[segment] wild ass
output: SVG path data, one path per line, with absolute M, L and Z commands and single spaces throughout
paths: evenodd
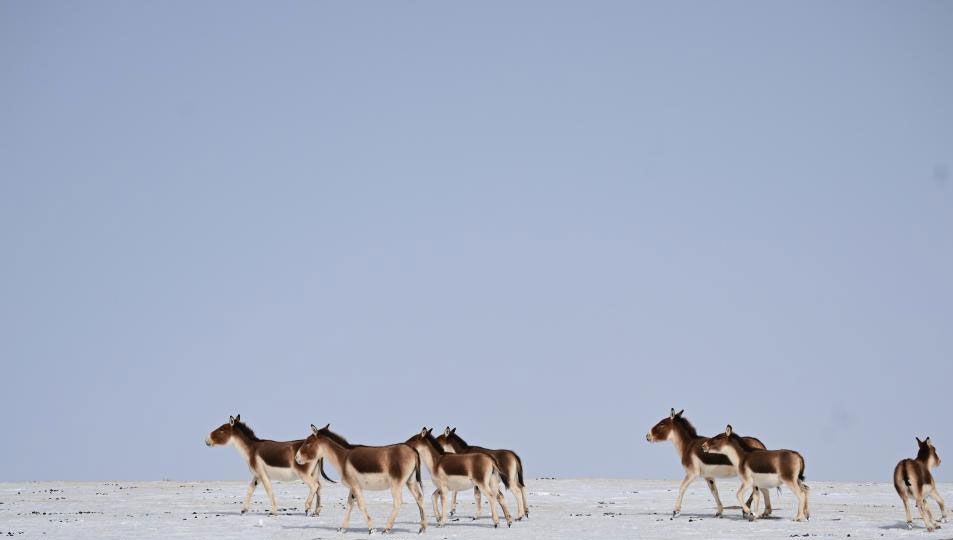
M 393 508 L 383 532 L 391 531 L 402 502 L 402 486 L 406 485 L 417 503 L 420 514 L 420 533 L 426 530 L 426 521 L 420 476 L 420 459 L 414 449 L 404 443 L 385 446 L 344 446 L 334 437 L 311 425 L 312 433 L 298 450 L 294 458 L 298 464 L 312 463 L 327 458 L 338 471 L 342 481 L 349 489 L 347 508 L 340 530 L 344 531 L 348 528 L 350 515 L 356 501 L 366 521 L 370 533 L 374 531 L 373 521 L 367 510 L 363 490 L 375 491 L 390 490 L 393 498 Z
M 895 488 L 903 502 L 906 514 L 906 524 L 912 529 L 912 516 L 908 498 L 913 498 L 919 509 L 928 531 L 933 531 L 939 527 L 927 505 L 926 496 L 933 497 L 938 504 L 941 512 L 941 521 L 945 522 L 947 518 L 947 513 L 944 500 L 938 492 L 930 469 L 940 466 L 941 461 L 928 436 L 923 442 L 917 437 L 917 441 L 919 449 L 916 459 L 904 459 L 897 464 L 894 471 L 894 482 Z
M 446 524 L 448 492 L 469 489 L 474 486 L 488 498 L 494 528 L 499 526 L 499 519 L 493 500 L 497 501 L 503 511 L 508 526 L 512 525 L 512 518 L 505 504 L 504 498 L 500 490 L 500 467 L 494 457 L 484 453 L 470 453 L 458 454 L 445 452 L 432 434 L 432 430 L 425 427 L 417 434 L 407 440 L 407 444 L 415 449 L 429 470 L 436 488 L 432 496 L 434 511 L 439 517 L 438 526 Z M 442 499 L 438 510 L 438 495 Z
M 303 465 L 296 463 L 294 457 L 304 440 L 285 441 L 260 440 L 251 429 L 240 420 L 240 414 L 229 418 L 229 422 L 212 431 L 206 439 L 206 445 L 211 446 L 233 444 L 244 458 L 253 475 L 241 512 L 243 514 L 248 511 L 252 496 L 259 482 L 263 484 L 272 505 L 271 514 L 277 514 L 277 503 L 271 485 L 271 480 L 303 480 L 309 487 L 309 493 L 306 499 L 305 514 L 308 515 L 313 498 L 315 502 L 314 517 L 321 511 L 320 486 L 315 474 L 319 470 L 326 479 L 320 461 Z
M 724 509 L 714 479 L 736 477 L 736 470 L 726 456 L 708 453 L 702 450 L 702 445 L 708 437 L 699 436 L 690 422 L 682 416 L 685 410 L 677 412 L 672 407 L 669 417 L 661 419 L 647 434 L 646 439 L 650 442 L 672 441 L 679 455 L 686 474 L 680 485 L 673 513 L 673 517 L 680 513 L 684 494 L 690 484 L 699 476 L 704 478 L 715 500 L 717 509 L 714 517 L 721 517 Z M 765 449 L 764 443 L 753 437 L 742 437 L 743 442 L 751 449 Z M 765 500 L 765 517 L 772 511 L 768 490 L 762 490 Z
M 749 450 L 740 437 L 733 433 L 732 426 L 727 425 L 725 432 L 702 443 L 703 451 L 725 455 L 735 467 L 742 483 L 737 493 L 737 497 L 742 506 L 743 515 L 752 521 L 757 518 L 756 513 L 759 502 L 759 494 L 757 489 L 753 489 L 754 504 L 750 508 L 743 498 L 744 492 L 750 488 L 759 488 L 763 491 L 786 484 L 796 496 L 798 500 L 798 508 L 794 521 L 809 519 L 808 500 L 809 487 L 804 484 L 804 459 L 798 452 L 790 450 Z
M 452 428 L 446 426 L 444 433 L 435 438 L 445 452 L 460 453 L 483 453 L 491 456 L 498 462 L 501 468 L 501 478 L 504 486 L 513 493 L 517 504 L 517 515 L 516 520 L 520 520 L 524 517 L 528 518 L 527 490 L 523 478 L 523 469 L 520 457 L 514 451 L 502 449 L 495 450 L 467 444 L 456 432 L 456 427 Z M 478 488 L 474 486 L 474 496 L 476 503 L 476 518 L 481 514 L 481 499 Z M 450 515 L 455 514 L 458 491 L 453 491 Z

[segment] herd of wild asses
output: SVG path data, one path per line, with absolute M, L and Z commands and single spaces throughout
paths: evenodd
M 305 503 L 305 514 L 309 514 L 314 500 L 313 516 L 319 515 L 321 508 L 319 473 L 328 481 L 332 481 L 324 474 L 323 463 L 326 458 L 349 490 L 345 515 L 340 530 L 347 530 L 354 503 L 358 505 L 370 532 L 374 530 L 373 520 L 367 511 L 363 492 L 390 490 L 393 500 L 393 509 L 383 531 L 390 532 L 402 503 L 403 486 L 407 487 L 414 498 L 420 513 L 420 532 L 425 532 L 427 524 L 421 479 L 421 461 L 426 466 L 436 487 L 432 499 L 438 527 L 446 524 L 448 515 L 446 506 L 449 493 L 453 492 L 452 514 L 455 509 L 457 491 L 473 489 L 476 505 L 476 519 L 481 512 L 481 495 L 488 498 L 494 528 L 500 524 L 494 500 L 501 507 L 508 526 L 514 521 L 504 501 L 501 484 L 512 492 L 516 499 L 517 520 L 529 517 L 521 459 L 515 452 L 508 450 L 493 450 L 467 444 L 456 432 L 456 428 L 447 427 L 443 434 L 435 437 L 430 429 L 424 428 L 404 442 L 385 446 L 354 445 L 325 426 L 320 429 L 311 424 L 311 433 L 306 439 L 291 441 L 261 440 L 237 415 L 210 433 L 206 440 L 208 446 L 233 444 L 245 459 L 253 475 L 241 512 L 247 512 L 251 498 L 259 482 L 263 484 L 271 503 L 271 514 L 277 513 L 277 503 L 271 485 L 271 480 L 302 480 L 310 487 Z
M 700 436 L 690 422 L 683 416 L 684 410 L 677 412 L 672 408 L 668 417 L 662 419 L 647 433 L 646 438 L 649 442 L 671 441 L 679 455 L 685 473 L 676 498 L 673 516 L 680 514 L 683 496 L 688 486 L 698 477 L 704 478 L 715 500 L 717 517 L 721 516 L 724 508 L 715 485 L 715 478 L 739 477 L 742 483 L 736 494 L 744 517 L 751 521 L 770 515 L 772 511 L 768 489 L 787 485 L 798 499 L 798 506 L 794 521 L 810 519 L 808 504 L 809 487 L 804 483 L 804 460 L 800 453 L 790 450 L 770 450 L 757 438 L 739 436 L 729 424 L 724 432 L 714 437 Z M 938 492 L 930 470 L 940 465 L 940 459 L 929 437 L 922 441 L 916 438 L 919 448 L 917 458 L 900 460 L 894 471 L 894 485 L 905 506 L 907 527 L 912 527 L 912 516 L 909 504 L 909 498 L 914 499 L 929 532 L 939 528 L 928 507 L 926 497 L 932 497 L 939 505 L 942 521 L 946 521 L 947 513 L 944 501 Z M 762 515 L 757 513 L 760 495 L 764 495 L 765 507 Z M 750 497 L 743 498 L 750 489 Z
M 317 516 L 321 509 L 319 474 L 330 482 L 322 467 L 326 459 L 338 473 L 343 484 L 350 490 L 341 530 L 347 530 L 354 503 L 358 506 L 371 533 L 375 529 L 365 503 L 363 492 L 390 490 L 394 506 L 383 532 L 390 531 L 402 504 L 403 486 L 408 487 L 420 512 L 420 533 L 427 527 L 421 479 L 421 462 L 429 470 L 435 489 L 431 497 L 438 527 L 447 524 L 447 503 L 452 491 L 450 515 L 455 512 L 457 492 L 473 488 L 477 518 L 480 514 L 482 496 L 488 499 L 494 528 L 500 524 L 495 502 L 500 506 L 509 527 L 513 521 L 503 495 L 504 486 L 515 496 L 517 521 L 530 516 L 520 456 L 510 450 L 493 450 L 467 444 L 450 426 L 437 437 L 427 427 L 401 443 L 384 446 L 353 445 L 326 425 L 320 429 L 313 425 L 306 440 L 276 441 L 260 439 L 237 415 L 207 435 L 207 446 L 233 444 L 245 459 L 253 475 L 241 512 L 247 512 L 257 484 L 262 483 L 271 503 L 271 514 L 277 513 L 277 504 L 270 480 L 301 480 L 309 486 L 304 513 Z M 751 521 L 771 515 L 770 489 L 786 485 L 798 499 L 794 521 L 809 520 L 808 487 L 804 482 L 805 459 L 794 450 L 769 450 L 758 438 L 736 434 L 731 425 L 715 437 L 701 437 L 682 413 L 673 409 L 645 435 L 649 442 L 672 441 L 685 471 L 675 502 L 673 518 L 680 513 L 685 491 L 696 478 L 704 478 L 716 503 L 715 517 L 720 517 L 724 510 L 714 479 L 738 476 L 742 483 L 736 494 L 744 518 Z M 937 489 L 930 470 L 939 466 L 941 461 L 929 437 L 917 441 L 919 448 L 916 458 L 900 460 L 894 471 L 894 485 L 905 506 L 907 527 L 913 526 L 909 499 L 913 499 L 929 532 L 940 527 L 928 507 L 927 497 L 932 497 L 940 507 L 941 521 L 948 519 L 945 504 Z M 758 513 L 761 496 L 765 497 L 763 513 Z

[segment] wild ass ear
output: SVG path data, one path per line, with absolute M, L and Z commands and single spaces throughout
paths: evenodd
M 673 419 L 674 419 L 676 415 L 675 412 L 674 408 L 671 408 L 670 411 L 670 418 Z
M 453 427 L 450 431 L 450 433 L 451 435 L 455 433 L 456 429 L 456 427 Z
M 328 423 L 321 429 L 329 429 L 330 423 Z
M 232 416 L 229 417 L 229 421 L 230 425 L 234 426 L 234 424 L 240 420 L 240 414 L 234 417 Z
M 684 408 L 683 410 L 681 410 L 677 413 L 675 414 L 675 418 L 676 417 L 680 418 L 684 412 Z
M 444 434 L 445 437 L 450 435 L 451 433 L 451 429 L 448 425 L 445 429 Z
M 931 441 L 930 437 L 928 436 L 924 441 L 924 443 L 930 445 L 932 444 Z
M 427 436 L 432 435 L 432 432 L 433 428 L 429 428 L 427 431 Z
M 427 434 L 427 429 L 424 425 L 424 427 L 422 427 L 420 434 L 421 437 L 425 437 Z
M 316 436 L 319 432 L 319 429 L 313 424 L 311 424 L 312 433 L 313 432 Z
M 918 445 L 922 445 L 923 443 L 924 442 L 920 440 L 919 437 L 916 437 L 916 438 Z
M 725 435 L 729 436 L 731 435 L 733 430 L 731 425 L 729 423 L 726 427 Z

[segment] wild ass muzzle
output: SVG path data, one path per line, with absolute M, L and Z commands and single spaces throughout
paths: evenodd
M 517 514 L 516 520 L 520 521 L 524 517 L 528 518 L 527 489 L 523 480 L 523 466 L 520 458 L 513 450 L 499 449 L 489 449 L 467 444 L 456 432 L 456 427 L 452 428 L 448 426 L 442 434 L 435 438 L 445 452 L 460 453 L 484 453 L 494 458 L 499 464 L 501 468 L 501 479 L 505 487 L 512 492 L 516 500 Z M 474 486 L 474 496 L 476 503 L 476 518 L 481 514 L 481 499 L 478 488 Z M 453 491 L 450 515 L 454 515 L 456 508 L 458 491 Z
M 315 503 L 313 515 L 318 516 L 321 509 L 320 484 L 316 476 L 317 470 L 326 478 L 320 461 L 307 464 L 296 464 L 294 456 L 305 440 L 285 441 L 260 440 L 251 429 L 237 415 L 229 418 L 229 422 L 212 431 L 205 440 L 208 446 L 231 444 L 236 447 L 245 460 L 253 476 L 241 511 L 244 515 L 248 510 L 252 496 L 259 482 L 263 484 L 272 505 L 271 514 L 277 514 L 277 503 L 271 484 L 271 479 L 284 481 L 299 479 L 309 486 L 309 492 L 305 502 L 305 512 L 307 516 L 313 499 Z
M 947 512 L 943 498 L 938 493 L 931 470 L 939 466 L 941 461 L 929 437 L 922 441 L 917 436 L 918 452 L 917 458 L 911 459 L 904 459 L 897 464 L 894 471 L 894 486 L 902 500 L 905 508 L 907 526 L 912 529 L 912 516 L 908 498 L 913 498 L 920 511 L 921 516 L 927 528 L 931 532 L 940 527 L 936 522 L 927 504 L 926 498 L 931 497 L 938 503 L 941 513 L 941 521 L 946 522 L 947 518 Z
M 804 482 L 804 460 L 800 453 L 790 450 L 749 450 L 740 437 L 733 433 L 732 426 L 728 425 L 724 433 L 710 439 L 702 444 L 704 451 L 725 455 L 735 467 L 742 483 L 737 493 L 737 497 L 742 506 L 743 516 L 752 521 L 758 518 L 756 514 L 759 503 L 759 493 L 755 487 L 763 490 L 778 487 L 783 484 L 787 485 L 798 499 L 798 508 L 794 521 L 809 519 L 808 498 L 809 488 Z M 750 508 L 742 496 L 747 489 L 753 489 L 754 504 Z
M 363 492 L 390 490 L 393 498 L 393 508 L 383 532 L 391 531 L 402 503 L 402 489 L 405 484 L 413 496 L 420 512 L 420 533 L 424 532 L 427 526 L 420 475 L 420 460 L 416 450 L 404 443 L 385 446 L 344 446 L 334 437 L 311 425 L 312 433 L 298 450 L 294 458 L 297 463 L 304 464 L 327 459 L 338 472 L 342 481 L 350 490 L 347 501 L 347 508 L 340 531 L 347 530 L 352 509 L 356 501 L 364 517 L 370 533 L 374 531 L 373 521 L 367 510 Z
M 500 490 L 500 466 L 493 457 L 484 453 L 470 453 L 458 454 L 445 452 L 432 434 L 432 429 L 423 428 L 420 432 L 407 440 L 407 444 L 414 448 L 428 469 L 436 487 L 432 497 L 435 512 L 439 517 L 438 525 L 443 526 L 447 519 L 447 503 L 450 491 L 465 490 L 475 486 L 488 499 L 494 528 L 499 526 L 499 518 L 493 501 L 497 502 L 502 509 L 508 526 L 512 525 L 512 518 L 505 504 L 505 500 Z M 441 500 L 440 507 L 438 511 L 438 495 Z
M 724 508 L 715 483 L 715 478 L 728 478 L 736 476 L 736 469 L 726 456 L 708 453 L 702 450 L 702 445 L 708 437 L 699 436 L 690 422 L 683 416 L 684 410 L 677 412 L 672 407 L 669 417 L 663 418 L 647 433 L 646 438 L 648 442 L 658 442 L 671 441 L 679 454 L 685 475 L 680 485 L 672 517 L 680 514 L 684 495 L 689 485 L 698 477 L 704 478 L 716 502 L 716 517 L 722 517 Z M 755 437 L 743 437 L 742 440 L 749 449 L 765 449 L 765 445 Z M 765 499 L 765 516 L 769 515 L 772 510 L 768 492 L 766 489 L 761 491 Z M 748 502 L 749 506 L 753 498 L 749 498 Z

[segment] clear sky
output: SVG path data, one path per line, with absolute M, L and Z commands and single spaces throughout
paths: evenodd
M 678 478 L 681 471 L 671 445 L 649 445 L 643 435 L 672 407 L 683 408 L 702 433 L 714 434 L 730 421 L 738 431 L 805 454 L 808 478 L 889 480 L 896 460 L 916 454 L 915 436 L 931 435 L 946 463 L 938 478 L 953 480 L 953 3 L 947 2 L 375 2 L 9 2 L 0 3 L 0 371 L 0 479 L 244 479 L 248 473 L 234 449 L 206 449 L 204 436 L 236 412 L 266 438 L 294 439 L 325 423 L 357 443 L 402 442 L 422 426 L 454 425 L 469 442 L 519 450 L 530 476 L 618 476 Z

